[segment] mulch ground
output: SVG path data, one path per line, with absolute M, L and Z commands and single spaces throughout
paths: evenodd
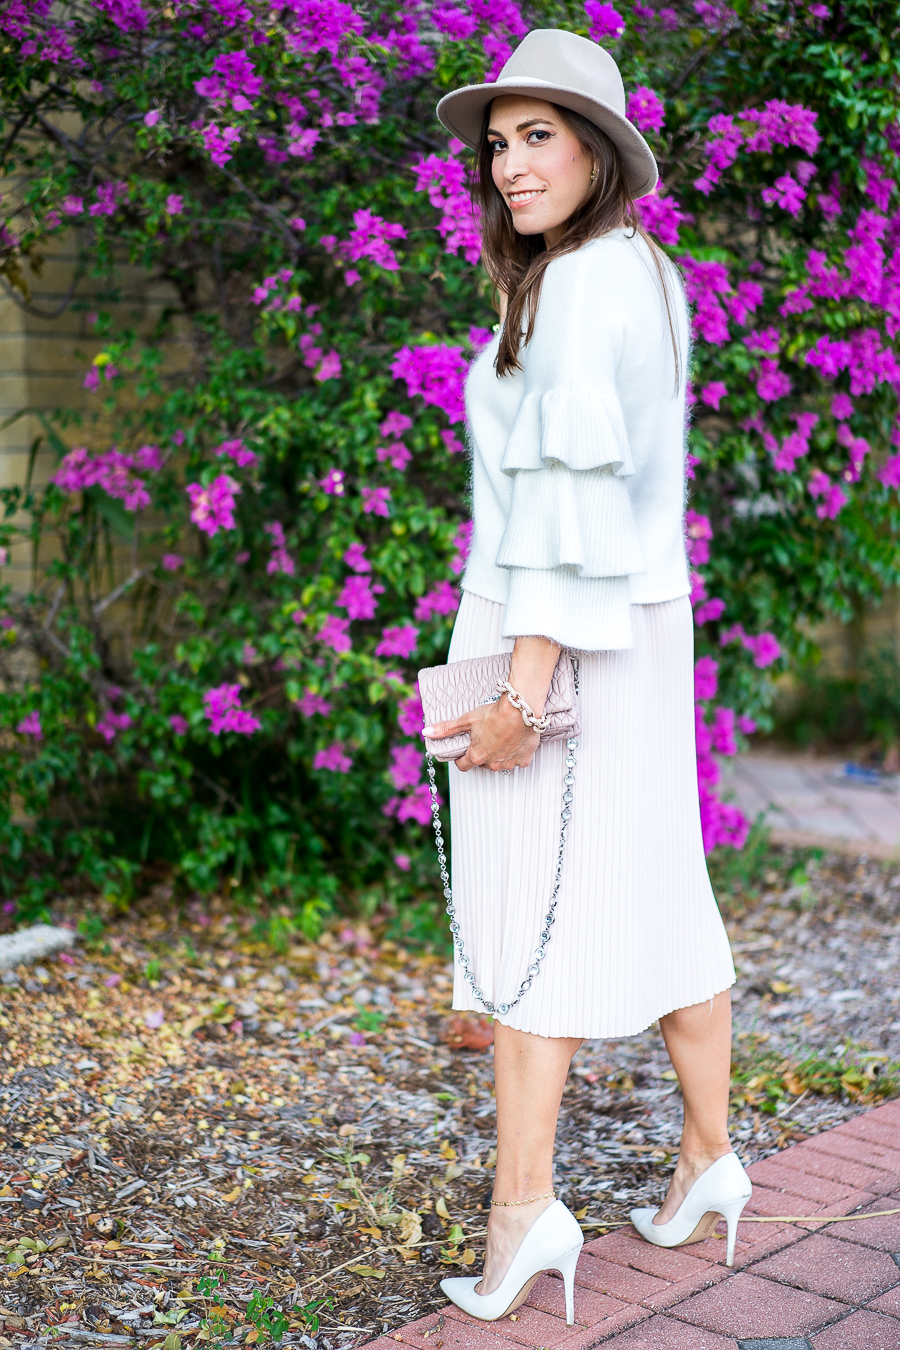
M 69 957 L 4 975 L 0 993 L 0 1221 L 7 1262 L 0 1272 L 0 1345 L 46 1343 L 182 1347 L 279 1341 L 327 1350 L 353 1346 L 442 1306 L 438 1278 L 478 1266 L 491 1186 L 495 1121 L 489 1023 L 450 1014 L 451 973 L 445 956 L 406 950 L 359 923 L 340 925 L 314 943 L 296 942 L 280 953 L 253 939 L 253 921 L 214 905 L 179 912 L 164 894 L 149 897 Z M 739 950 L 734 1128 L 741 1155 L 750 1162 L 833 1125 L 896 1089 L 890 955 L 899 931 L 900 891 L 890 867 L 775 853 L 754 885 L 736 886 L 728 903 L 729 927 Z M 594 1237 L 623 1221 L 633 1204 L 659 1202 L 674 1164 L 681 1100 L 657 1029 L 625 1041 L 588 1043 L 578 1054 L 564 1100 L 557 1167 L 558 1189 Z

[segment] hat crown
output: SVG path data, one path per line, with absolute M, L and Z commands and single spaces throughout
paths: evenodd
M 608 52 L 593 41 L 570 32 L 556 29 L 535 29 L 526 35 L 501 70 L 496 85 L 533 80 L 580 91 L 606 104 L 624 118 L 626 114 L 624 86 L 618 67 Z

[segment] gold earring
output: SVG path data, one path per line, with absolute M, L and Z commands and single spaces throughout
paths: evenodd
M 592 171 L 590 178 L 590 181 L 593 182 L 595 181 L 598 175 L 598 171 L 596 167 Z

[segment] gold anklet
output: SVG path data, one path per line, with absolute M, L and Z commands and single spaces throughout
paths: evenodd
M 492 1198 L 491 1203 L 491 1207 L 511 1207 L 523 1205 L 546 1199 L 556 1199 L 555 1191 L 550 1193 L 535 1197 L 530 1197 L 523 1200 L 503 1202 L 505 1201 L 497 1201 Z

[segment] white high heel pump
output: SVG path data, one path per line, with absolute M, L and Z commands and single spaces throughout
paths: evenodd
M 655 1225 L 652 1221 L 659 1209 L 646 1208 L 631 1210 L 630 1221 L 643 1238 L 655 1245 L 668 1248 L 701 1241 L 713 1232 L 720 1216 L 725 1218 L 727 1225 L 727 1243 L 726 1266 L 733 1266 L 738 1219 L 752 1192 L 752 1184 L 737 1155 L 732 1152 L 721 1157 L 696 1179 L 673 1217 L 668 1223 Z
M 491 1321 L 497 1320 L 516 1308 L 526 1297 L 536 1277 L 547 1270 L 559 1270 L 564 1282 L 567 1326 L 574 1325 L 574 1282 L 577 1263 L 583 1243 L 583 1234 L 578 1223 L 562 1201 L 556 1200 L 539 1217 L 526 1235 L 498 1289 L 489 1294 L 477 1294 L 474 1289 L 482 1277 L 462 1277 L 443 1279 L 440 1287 L 454 1304 L 475 1318 Z

